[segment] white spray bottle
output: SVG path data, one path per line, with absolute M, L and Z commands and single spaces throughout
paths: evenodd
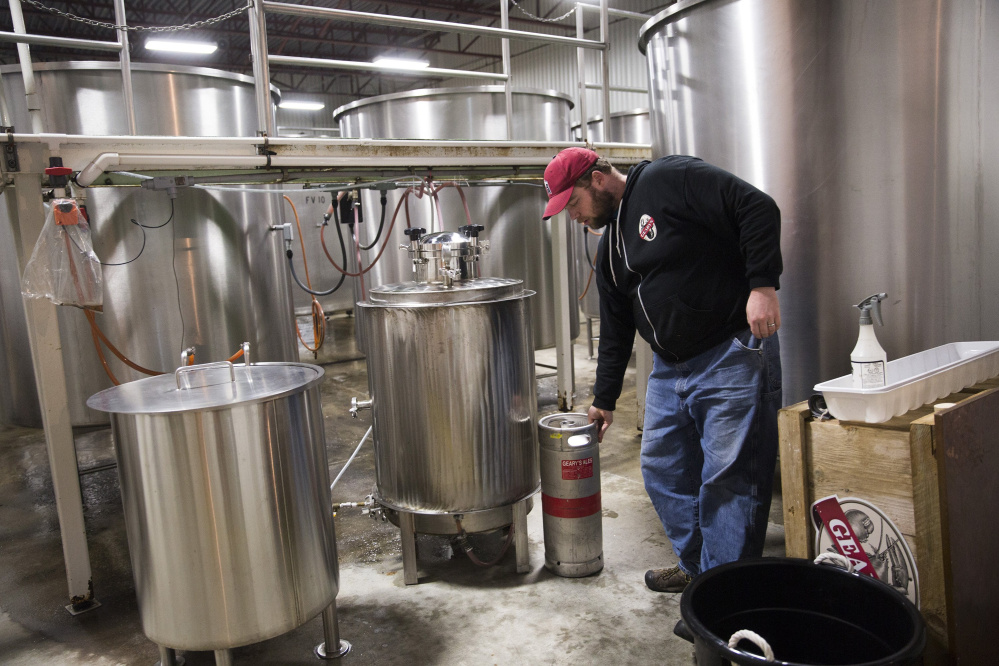
M 852 375 L 854 387 L 863 389 L 884 387 L 886 383 L 886 371 L 887 357 L 886 353 L 879 343 L 875 334 L 872 318 L 880 325 L 884 326 L 880 310 L 880 303 L 887 297 L 887 293 L 878 293 L 867 298 L 855 306 L 861 311 L 859 323 L 860 330 L 857 343 L 851 354 Z

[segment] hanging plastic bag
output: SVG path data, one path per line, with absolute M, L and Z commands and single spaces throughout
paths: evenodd
M 101 264 L 92 247 L 89 223 L 74 199 L 62 198 L 53 200 L 48 210 L 43 228 L 24 271 L 22 282 L 22 292 L 28 298 L 46 298 L 58 305 L 69 305 L 102 312 L 103 290 Z

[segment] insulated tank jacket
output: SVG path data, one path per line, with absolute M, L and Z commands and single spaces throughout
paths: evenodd
M 747 328 L 746 305 L 751 288 L 778 287 L 782 268 L 780 245 L 780 211 L 772 198 L 736 176 L 691 156 L 670 156 L 636 165 L 628 173 L 624 197 L 617 218 L 604 227 L 595 265 L 600 299 L 600 331 L 599 354 L 593 406 L 613 411 L 621 391 L 624 373 L 630 358 L 636 329 L 664 361 L 675 364 L 700 354 Z

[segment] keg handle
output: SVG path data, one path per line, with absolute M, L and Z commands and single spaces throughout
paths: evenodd
M 231 384 L 236 381 L 233 363 L 226 361 L 215 362 L 191 366 L 186 366 L 178 368 L 175 372 L 175 377 L 178 390 L 203 387 L 225 383 L 225 381 L 209 381 L 206 379 L 203 383 L 197 384 L 193 384 L 191 380 L 191 375 L 197 374 L 206 374 L 213 370 L 228 368 Z

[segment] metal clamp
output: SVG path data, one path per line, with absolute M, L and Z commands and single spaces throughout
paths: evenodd
M 2 128 L 7 135 L 7 142 L 3 145 L 4 159 L 4 171 L 15 172 L 20 171 L 17 147 L 13 137 L 14 129 L 12 126 Z
M 355 397 L 351 397 L 351 407 L 349 411 L 351 415 L 351 417 L 356 419 L 358 416 L 358 411 L 364 409 L 370 409 L 372 406 L 372 400 L 359 400 Z
M 179 368 L 174 372 L 178 390 L 204 387 L 224 383 L 224 381 L 219 381 L 207 382 L 200 384 L 192 384 L 190 376 L 196 373 L 204 374 L 214 370 L 228 368 L 230 377 L 230 382 L 234 384 L 236 380 L 233 363 L 227 361 L 223 361 Z

